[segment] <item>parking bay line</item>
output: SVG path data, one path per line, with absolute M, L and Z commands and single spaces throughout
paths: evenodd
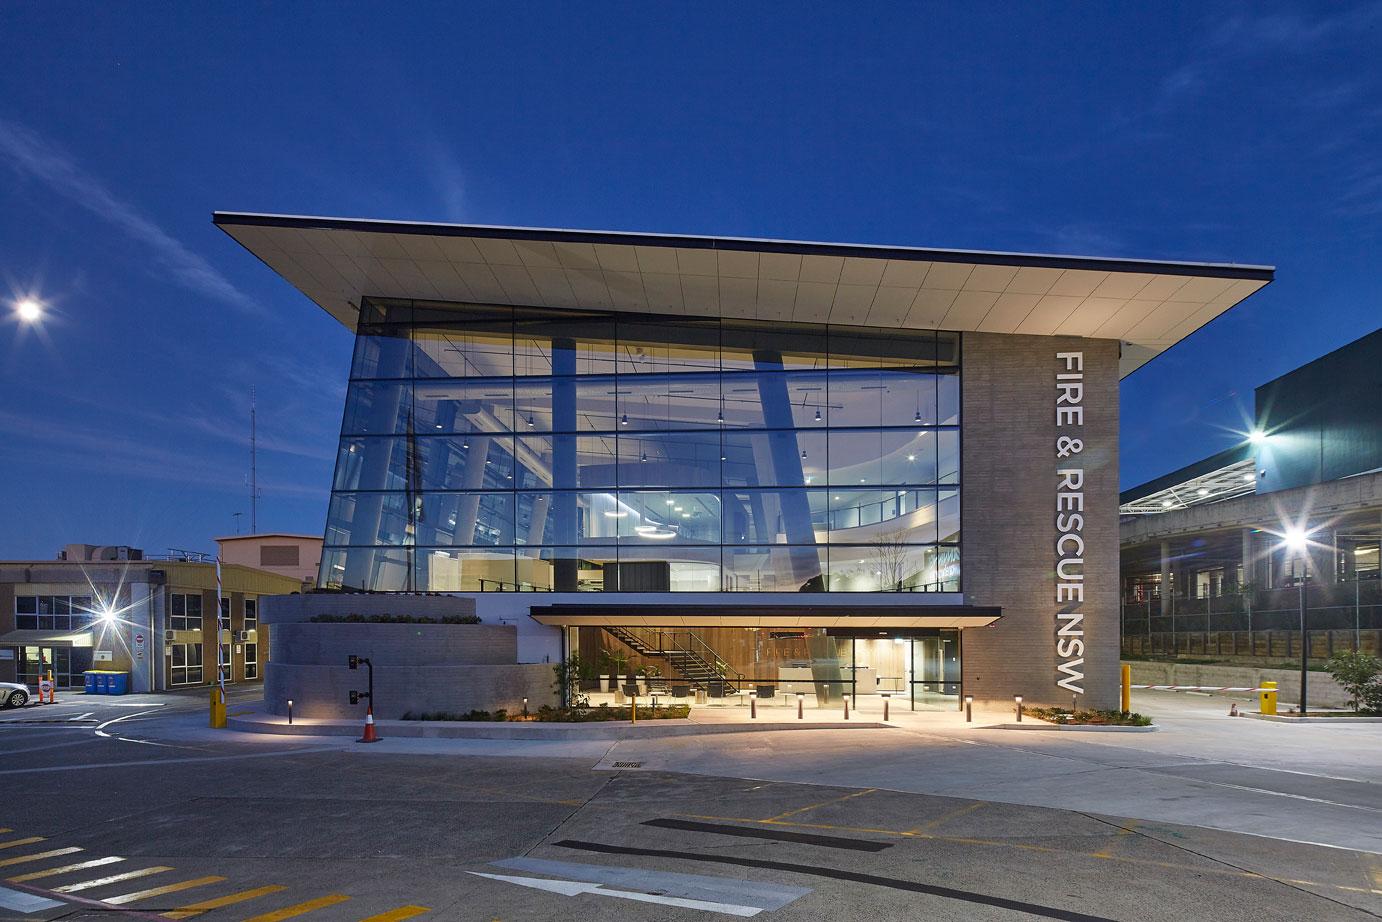
M 25 882 L 110 864 L 125 861 L 122 857 L 109 856 L 82 862 L 25 874 L 9 878 L 13 882 Z
M 617 846 L 574 840 L 553 842 L 554 846 L 601 853 L 657 857 L 776 870 L 848 881 L 937 896 L 954 900 L 1008 909 L 1064 922 L 1114 922 L 1108 918 L 1011 899 L 916 882 L 882 877 L 832 868 L 709 854 Z
M 59 887 L 53 888 L 53 892 L 64 893 L 72 893 L 126 880 L 133 879 L 172 870 L 169 866 L 154 866 L 107 877 L 89 880 Z
M 210 910 L 241 902 L 261 896 L 285 890 L 288 888 L 280 885 L 270 885 L 188 905 L 163 914 L 168 919 L 181 919 L 197 915 Z
M 835 848 L 873 852 L 877 852 L 892 847 L 892 843 L 886 843 L 841 837 L 734 826 L 668 818 L 658 818 L 644 821 L 641 825 L 687 831 L 696 831 L 733 836 L 781 841 Z

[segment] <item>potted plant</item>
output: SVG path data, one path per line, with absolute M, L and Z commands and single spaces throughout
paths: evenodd
M 620 683 L 628 662 L 627 655 L 619 651 L 601 650 L 601 690 L 606 692 L 618 689 Z

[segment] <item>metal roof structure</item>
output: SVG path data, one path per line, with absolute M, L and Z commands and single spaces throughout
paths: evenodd
M 1093 337 L 1122 341 L 1121 378 L 1274 280 L 1272 266 L 1137 260 L 740 238 L 380 221 L 318 217 L 216 212 L 213 222 L 349 329 L 354 330 L 362 297 L 396 298 L 913 329 Z

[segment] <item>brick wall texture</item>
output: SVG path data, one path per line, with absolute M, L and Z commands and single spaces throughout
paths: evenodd
M 967 604 L 1002 606 L 1003 618 L 993 626 L 963 631 L 963 691 L 981 701 L 1011 702 L 1015 694 L 1036 705 L 1071 705 L 1071 693 L 1057 685 L 1057 614 L 1066 604 L 1056 602 L 1057 468 L 1083 467 L 1085 502 L 1084 694 L 1078 700 L 1081 707 L 1116 707 L 1119 697 L 1118 546 L 1118 342 L 1113 340 L 969 333 L 963 334 L 962 433 L 962 588 Z M 1066 370 L 1057 352 L 1084 352 L 1084 421 L 1082 427 L 1056 426 L 1056 374 Z M 1056 438 L 1066 435 L 1082 439 L 1084 450 L 1076 457 L 1056 459 Z

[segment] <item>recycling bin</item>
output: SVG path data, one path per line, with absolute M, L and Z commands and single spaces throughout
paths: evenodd
M 128 689 L 129 673 L 125 672 L 112 672 L 107 674 L 107 689 L 106 693 L 110 695 L 123 695 L 127 693 Z
M 84 688 L 85 694 L 98 694 L 97 685 L 97 673 L 90 671 L 83 672 L 84 678 Z

